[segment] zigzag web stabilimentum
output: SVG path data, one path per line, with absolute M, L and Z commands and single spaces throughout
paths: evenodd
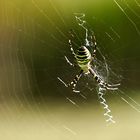
M 104 95 L 106 91 L 106 89 L 99 84 L 98 83 L 97 91 L 100 104 L 103 106 L 105 112 L 104 115 L 106 118 L 106 122 L 109 123 L 115 123 L 115 120 L 114 122 L 113 117 L 111 113 L 111 110 L 110 110 L 105 98 Z M 85 42 L 86 46 L 89 46 L 90 47 L 89 43 L 90 45 L 90 43 L 88 39 L 89 35 L 88 31 L 89 32 L 88 27 L 87 26 L 86 28 L 87 24 L 85 20 L 84 21 L 85 15 L 86 14 L 80 13 L 75 13 L 75 17 L 78 24 L 80 26 L 85 30 Z M 102 63 L 105 67 L 106 74 L 106 80 L 108 83 L 109 72 L 108 65 L 105 58 L 101 52 L 100 49 L 97 49 L 101 55 L 104 61 L 104 64 Z M 97 72 L 98 70 L 98 66 L 97 68 L 95 64 L 93 70 L 94 68 Z M 102 75 L 102 79 L 105 79 L 103 76 Z M 92 32 L 93 34 L 93 31 Z

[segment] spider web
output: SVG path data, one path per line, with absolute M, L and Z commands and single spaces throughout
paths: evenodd
M 103 127 L 104 123 L 104 117 L 98 101 L 97 93 L 102 93 L 100 88 L 98 89 L 96 84 L 91 77 L 83 77 L 80 81 L 77 87 L 81 92 L 80 94 L 73 94 L 70 89 L 65 88 L 57 79 L 58 76 L 63 77 L 64 81 L 69 82 L 77 73 L 79 69 L 75 69 L 69 66 L 66 62 L 64 56 L 67 56 L 70 60 L 74 61 L 68 45 L 69 35 L 69 29 L 75 29 L 78 39 L 74 40 L 76 50 L 87 38 L 85 31 L 78 26 L 73 13 L 85 12 L 86 16 L 85 19 L 94 32 L 97 40 L 98 46 L 96 66 L 101 75 L 108 81 L 112 83 L 121 82 L 121 85 L 118 91 L 107 93 L 103 96 L 109 106 L 116 121 L 121 123 L 116 128 L 127 129 L 128 125 L 135 125 L 139 123 L 138 118 L 139 106 L 139 59 L 139 39 L 140 31 L 139 17 L 140 3 L 136 0 L 120 0 L 108 1 L 104 7 L 105 2 L 96 2 L 90 1 L 85 2 L 57 1 L 45 0 L 15 1 L 0 1 L 0 17 L 1 21 L 0 26 L 1 35 L 0 39 L 1 75 L 0 97 L 1 101 L 0 109 L 1 113 L 1 132 L 0 139 L 7 139 L 11 138 L 16 139 L 30 138 L 43 139 L 47 138 L 56 139 L 60 138 L 63 139 L 84 139 L 88 136 L 93 138 L 92 133 L 84 129 L 87 128 L 96 132 L 95 138 L 103 138 L 112 132 L 112 137 L 117 136 L 114 128 L 111 132 L 110 128 L 104 131 Z M 106 13 L 109 13 L 107 5 L 110 5 L 112 10 L 116 10 L 122 22 L 110 20 L 111 17 L 106 18 L 96 9 L 96 5 L 103 14 L 102 10 L 106 10 Z M 128 119 L 129 123 L 126 125 L 125 120 L 129 115 L 136 119 L 135 124 L 133 119 Z M 113 13 L 114 19 L 118 17 L 116 13 Z M 123 123 L 125 127 L 120 127 Z M 127 25 L 125 29 L 123 24 Z M 139 136 L 136 132 L 134 135 Z M 96 12 L 91 12 L 95 10 Z

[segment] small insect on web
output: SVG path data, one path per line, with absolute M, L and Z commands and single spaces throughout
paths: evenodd
M 104 115 L 108 117 L 105 121 L 114 123 L 115 122 L 112 118 L 114 117 L 109 113 L 111 112 L 103 96 L 106 90 L 111 90 L 113 91 L 118 90 L 118 85 L 119 87 L 120 83 L 116 84 L 108 84 L 100 73 L 94 68 L 96 68 L 96 64 L 94 64 L 95 60 L 96 62 L 96 57 L 97 45 L 96 38 L 93 32 L 91 33 L 93 34 L 89 35 L 89 32 L 85 25 L 86 21 L 82 19 L 85 17 L 85 14 L 76 14 L 76 16 L 75 17 L 78 24 L 80 26 L 85 30 L 85 43 L 82 45 L 75 51 L 73 47 L 73 42 L 70 38 L 68 42 L 70 47 L 71 52 L 73 55 L 76 61 L 76 64 L 71 63 L 69 59 L 65 56 L 66 62 L 70 65 L 74 67 L 79 67 L 80 71 L 70 83 L 66 84 L 62 79 L 58 77 L 58 80 L 62 83 L 67 87 L 71 87 L 73 92 L 79 93 L 81 91 L 76 90 L 76 86 L 78 82 L 83 75 L 92 75 L 96 82 L 98 86 L 98 95 L 100 102 L 103 106 L 105 111 Z M 94 51 L 90 52 L 90 48 L 94 49 L 92 50 Z M 71 31 L 72 36 L 74 36 L 72 33 Z M 92 65 L 93 62 L 94 65 Z

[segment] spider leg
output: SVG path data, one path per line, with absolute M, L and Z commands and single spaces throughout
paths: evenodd
M 97 44 L 95 35 L 93 35 L 92 37 L 91 35 L 91 39 L 93 43 L 92 47 L 93 46 L 94 46 L 93 55 L 94 58 L 96 56 Z
M 119 84 L 115 84 L 111 85 L 106 83 L 96 74 L 92 68 L 89 68 L 90 73 L 92 74 L 94 78 L 98 83 L 100 85 L 105 88 L 109 90 L 117 90 L 118 89 L 117 86 L 121 85 Z
M 119 84 L 115 84 L 111 85 L 104 82 L 100 83 L 100 85 L 109 90 L 118 90 L 118 87 L 117 86 L 121 85 Z
M 75 58 L 76 55 L 72 46 L 72 43 L 70 39 L 69 40 L 69 44 L 71 51 Z
M 75 76 L 74 80 L 68 84 L 65 83 L 61 78 L 57 77 L 57 78 L 65 87 L 69 87 L 72 86 L 72 91 L 77 93 L 81 91 L 79 91 L 75 90 L 75 88 L 79 80 L 83 73 L 83 70 L 81 70 L 79 74 Z
M 83 70 L 81 70 L 79 74 L 75 76 L 74 80 L 70 83 L 69 82 L 68 87 L 72 86 L 73 93 L 74 92 L 81 92 L 76 90 L 75 89 L 75 88 L 79 80 L 83 73 Z
M 107 84 L 109 88 L 110 87 L 115 87 L 120 85 L 120 83 L 116 84 L 111 84 L 113 85 Z
M 70 61 L 66 56 L 64 56 L 66 61 L 69 65 L 74 67 L 75 65 L 72 63 Z

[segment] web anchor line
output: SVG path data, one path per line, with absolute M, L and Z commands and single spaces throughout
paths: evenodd
M 102 104 L 105 111 L 104 116 L 106 116 L 107 117 L 106 122 L 111 123 L 115 123 L 114 119 L 113 121 L 113 116 L 111 114 L 111 110 L 110 110 L 108 105 L 104 97 L 103 97 L 105 93 L 106 90 L 103 86 L 102 88 L 100 84 L 99 86 L 98 93 L 98 97 L 100 101 L 100 104 Z

